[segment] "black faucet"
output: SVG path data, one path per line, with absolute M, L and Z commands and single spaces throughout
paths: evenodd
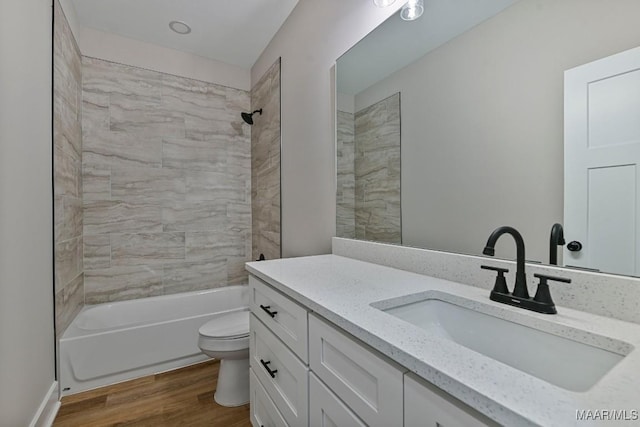
M 564 246 L 565 242 L 562 225 L 556 222 L 552 227 L 550 235 L 549 250 L 549 263 L 552 265 L 558 265 L 557 252 L 558 246 Z
M 524 241 L 520 233 L 515 228 L 507 226 L 502 226 L 492 232 L 483 251 L 483 254 L 491 256 L 495 256 L 495 245 L 499 237 L 505 234 L 510 234 L 514 239 L 516 243 L 517 266 L 516 271 L 516 277 L 513 295 L 514 296 L 522 298 L 529 298 L 526 282 L 525 265 L 525 246 Z
M 571 283 L 570 279 L 562 278 L 540 274 L 534 274 L 540 281 L 534 298 L 529 297 L 526 281 L 525 266 L 525 248 L 524 241 L 520 233 L 512 227 L 506 226 L 498 228 L 491 234 L 483 251 L 484 255 L 494 256 L 495 252 L 495 245 L 499 237 L 505 234 L 511 234 L 516 243 L 517 257 L 516 279 L 513 293 L 509 292 L 504 275 L 509 270 L 501 268 L 482 265 L 481 268 L 496 271 L 497 275 L 495 284 L 490 296 L 491 300 L 523 308 L 541 313 L 550 314 L 556 314 L 557 312 L 549 291 L 547 281 L 551 280 L 560 282 Z M 560 233 L 559 237 L 562 238 L 562 229 L 560 225 Z M 558 237 L 558 231 L 556 230 L 555 236 Z M 554 234 L 552 231 L 552 241 Z

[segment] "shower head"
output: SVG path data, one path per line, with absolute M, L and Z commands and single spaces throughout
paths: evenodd
M 248 124 L 251 125 L 253 125 L 253 118 L 252 116 L 256 113 L 260 113 L 258 114 L 262 115 L 262 109 L 258 109 L 260 110 L 256 110 L 251 113 L 242 112 L 241 115 L 242 119 Z

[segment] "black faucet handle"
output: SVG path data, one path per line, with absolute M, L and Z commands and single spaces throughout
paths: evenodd
M 571 279 L 570 279 L 542 274 L 534 274 L 534 277 L 539 278 L 539 282 L 538 287 L 536 293 L 534 297 L 534 301 L 538 302 L 545 305 L 554 306 L 554 303 L 551 296 L 547 282 L 550 280 L 553 281 L 567 283 L 571 283 Z M 553 311 L 555 314 L 555 307 Z
M 489 270 L 497 272 L 497 274 L 493 290 L 493 292 L 499 292 L 497 293 L 507 294 L 509 293 L 504 274 L 508 272 L 509 270 L 505 268 L 496 267 L 484 265 L 481 265 L 481 269 Z
M 571 283 L 571 279 L 554 276 L 537 273 L 533 276 L 540 279 L 540 283 L 546 283 L 548 280 L 553 281 L 567 283 Z
M 496 267 L 492 266 L 485 265 L 481 265 L 481 269 L 489 270 L 498 272 L 499 276 L 501 274 L 507 273 L 509 270 L 505 268 Z

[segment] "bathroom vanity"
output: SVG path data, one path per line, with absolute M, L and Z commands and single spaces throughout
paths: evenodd
M 281 293 L 259 278 L 250 276 L 251 302 L 251 418 L 254 426 L 316 426 L 335 425 L 339 426 L 362 425 L 385 427 L 399 425 L 409 426 L 440 425 L 482 426 L 495 424 L 466 405 L 440 391 L 405 368 Z
M 250 275 L 251 340 L 251 419 L 254 426 L 388 426 L 578 425 L 578 417 L 609 409 L 632 421 L 640 408 L 640 355 L 634 349 L 640 345 L 640 325 L 561 307 L 557 316 L 535 313 L 490 301 L 488 290 L 336 255 L 323 255 L 246 264 Z

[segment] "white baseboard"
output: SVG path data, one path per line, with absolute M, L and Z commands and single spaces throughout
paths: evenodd
M 60 405 L 58 398 L 58 383 L 54 381 L 49 390 L 49 391 L 43 400 L 30 425 L 30 427 L 51 427 L 59 409 Z

